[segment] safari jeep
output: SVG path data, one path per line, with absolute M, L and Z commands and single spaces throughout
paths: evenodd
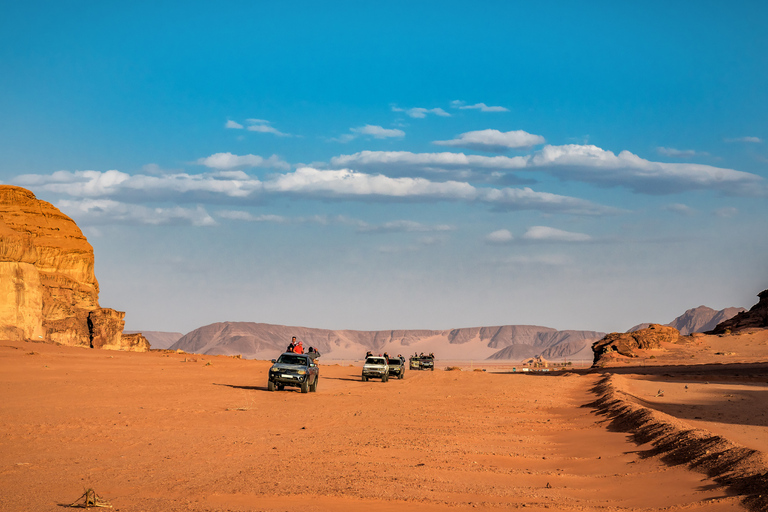
M 315 362 L 308 354 L 286 353 L 280 355 L 277 360 L 272 360 L 273 365 L 269 371 L 267 387 L 269 391 L 282 390 L 287 386 L 296 387 L 300 387 L 301 393 L 316 392 L 319 378 L 319 369 Z
M 367 357 L 362 370 L 362 380 L 365 382 L 372 378 L 380 378 L 382 382 L 387 382 L 389 375 L 389 366 L 386 358 L 379 356 L 371 356 Z

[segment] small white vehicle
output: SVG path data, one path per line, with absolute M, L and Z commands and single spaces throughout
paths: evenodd
M 377 356 L 371 356 L 367 357 L 362 370 L 362 379 L 365 383 L 371 378 L 380 378 L 382 382 L 387 382 L 389 374 L 389 366 L 385 357 Z

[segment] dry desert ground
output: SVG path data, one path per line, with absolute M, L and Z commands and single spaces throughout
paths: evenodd
M 622 369 L 620 373 L 512 373 L 505 371 L 408 371 L 404 380 L 361 382 L 359 366 L 323 363 L 318 393 L 301 394 L 297 389 L 268 393 L 266 385 L 269 362 L 164 352 L 134 353 L 85 349 L 26 342 L 0 342 L 0 509 L 4 511 L 53 511 L 73 502 L 89 487 L 119 511 L 444 511 L 526 509 L 651 511 L 764 509 L 768 442 L 768 373 L 764 365 L 754 364 L 745 370 L 712 371 L 707 368 L 680 374 L 674 369 Z

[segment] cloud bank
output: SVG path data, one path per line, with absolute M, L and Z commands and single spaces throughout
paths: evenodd
M 324 200 L 407 201 L 416 202 L 455 201 L 484 204 L 498 211 L 533 210 L 545 212 L 584 215 L 599 215 L 618 212 L 617 210 L 577 198 L 522 188 L 477 187 L 466 182 L 452 181 L 437 182 L 421 178 L 404 177 L 394 178 L 379 174 L 363 173 L 348 169 L 324 170 L 308 167 L 301 167 L 292 172 L 273 175 L 263 181 L 240 171 L 221 171 L 199 174 L 176 173 L 158 176 L 132 175 L 118 171 L 61 171 L 48 175 L 24 175 L 17 178 L 14 183 L 76 198 L 107 199 L 131 203 L 143 203 L 155 201 L 218 204 L 235 201 L 245 204 L 256 204 L 271 196 L 290 196 Z
M 565 181 L 579 181 L 605 187 L 625 187 L 637 193 L 661 195 L 697 190 L 713 190 L 728 195 L 768 195 L 768 187 L 765 179 L 757 175 L 730 169 L 691 163 L 670 163 L 649 161 L 626 150 L 616 154 L 593 145 L 570 144 L 557 146 L 548 145 L 530 155 L 513 157 L 499 156 L 490 157 L 460 153 L 415 153 L 400 151 L 364 151 L 348 155 L 341 155 L 331 159 L 331 165 L 338 167 L 346 167 L 363 171 L 373 171 L 392 176 L 430 176 L 434 179 L 441 175 L 455 179 L 477 179 L 479 174 L 495 171 L 544 172 Z

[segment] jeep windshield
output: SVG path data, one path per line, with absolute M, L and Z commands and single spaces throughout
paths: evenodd
M 308 358 L 297 355 L 282 354 L 277 361 L 277 363 L 308 366 L 307 359 Z
M 370 358 L 366 359 L 365 364 L 379 365 L 383 365 L 387 364 L 384 358 Z
M 399 365 L 401 364 L 401 360 L 399 359 L 388 359 L 388 364 L 393 365 Z

